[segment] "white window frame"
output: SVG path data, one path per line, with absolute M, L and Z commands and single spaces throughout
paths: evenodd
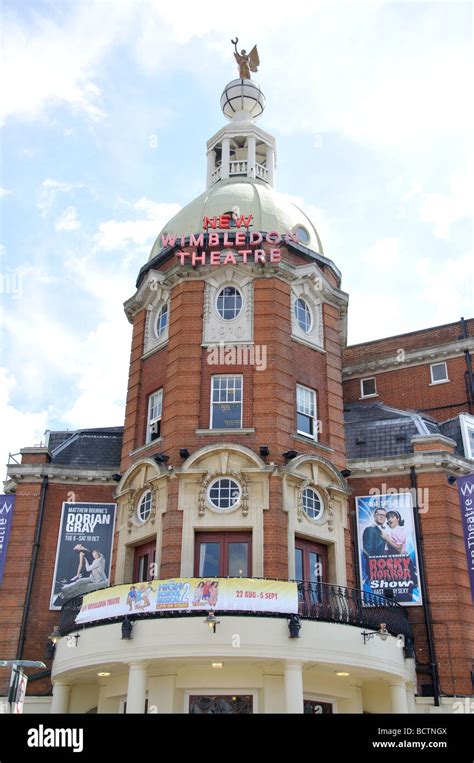
M 298 327 L 304 336 L 310 335 L 313 329 L 314 325 L 314 319 L 313 312 L 310 305 L 304 295 L 300 295 L 295 298 L 293 307 L 295 315 L 295 319 Z M 309 314 L 310 322 L 309 328 L 307 330 L 302 327 L 299 322 L 297 312 L 297 306 L 299 301 L 303 302 Z
M 244 389 L 244 382 L 243 375 L 239 374 L 216 374 L 211 376 L 210 405 L 210 411 L 209 426 L 210 430 L 225 431 L 233 431 L 233 429 L 225 429 L 217 427 L 213 427 L 213 405 L 214 379 L 221 378 L 241 378 L 241 398 L 240 403 L 241 407 L 240 420 L 240 426 L 234 429 L 242 429 L 243 425 L 243 411 Z M 221 402 L 239 402 L 237 401 L 218 401 Z
M 148 444 L 157 440 L 161 439 L 161 429 L 159 437 L 152 440 L 151 436 L 152 432 L 152 427 L 159 421 L 161 422 L 162 417 L 163 397 L 163 388 L 160 388 L 153 393 L 148 396 L 147 428 L 146 435 L 146 443 Z M 160 400 L 160 411 L 159 416 L 155 416 L 154 418 L 151 418 L 152 406 L 152 399 L 159 394 Z
M 296 418 L 297 434 L 312 440 L 317 441 L 318 439 L 318 430 L 317 407 L 317 391 L 300 384 L 296 384 Z M 310 417 L 305 411 L 299 409 L 298 392 L 300 389 L 313 395 L 314 414 L 312 418 L 313 424 L 313 433 L 312 435 L 298 429 L 298 413 Z
M 226 283 L 220 287 L 216 293 L 215 298 L 215 310 L 220 321 L 224 321 L 225 325 L 231 323 L 240 319 L 244 310 L 245 306 L 245 302 L 244 295 L 241 288 L 237 285 L 233 283 Z M 227 288 L 231 288 L 238 292 L 240 296 L 241 302 L 241 307 L 239 313 L 232 318 L 224 318 L 220 313 L 218 307 L 218 302 L 220 294 Z
M 474 460 L 474 450 L 471 446 L 469 435 L 469 431 L 474 431 L 474 416 L 464 413 L 459 414 L 459 415 L 462 438 L 463 444 L 464 454 L 467 459 Z
M 224 513 L 232 511 L 238 507 L 240 503 L 242 496 L 242 488 L 238 481 L 235 478 L 228 475 L 223 474 L 213 480 L 212 480 L 208 487 L 207 492 L 207 500 L 210 506 L 215 511 Z M 238 498 L 233 505 L 224 508 L 216 505 L 211 498 L 211 490 L 217 482 L 226 479 L 236 484 L 239 492 Z
M 170 305 L 169 300 L 164 300 L 159 306 L 154 319 L 154 330 L 155 340 L 159 342 L 163 342 L 169 326 L 170 310 Z M 162 331 L 158 334 L 158 321 L 161 315 L 165 307 L 167 316 L 166 320 L 166 324 Z
M 301 504 L 303 508 L 303 512 L 306 518 L 314 522 L 320 522 L 323 517 L 325 508 L 324 502 L 322 497 L 318 490 L 312 485 L 308 485 L 302 490 L 301 500 Z M 313 517 L 308 514 L 305 507 L 304 502 L 304 495 L 306 490 L 311 490 L 317 497 L 319 501 L 320 507 L 320 511 L 317 517 Z
M 446 383 L 450 381 L 448 374 L 447 364 L 446 360 L 430 364 L 430 377 L 431 381 L 430 386 L 435 385 L 442 384 Z M 433 380 L 433 366 L 439 366 L 444 364 L 446 374 L 446 378 L 438 380 Z
M 153 495 L 151 490 L 147 489 L 141 495 L 136 508 L 135 515 L 137 523 L 140 526 L 145 524 L 150 518 L 152 513 L 153 507 Z M 148 496 L 150 496 L 150 500 L 149 505 L 150 510 L 147 517 L 143 519 L 139 515 L 139 511 L 142 504 L 144 500 Z
M 373 377 L 365 377 L 360 379 L 360 395 L 361 399 L 365 398 L 378 396 L 377 387 L 376 376 L 371 376 Z M 364 393 L 364 382 L 372 380 L 373 379 L 374 381 L 375 391 L 371 393 L 367 394 Z

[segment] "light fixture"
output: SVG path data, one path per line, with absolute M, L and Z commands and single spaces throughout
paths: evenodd
M 449 475 L 447 479 L 448 483 L 451 485 L 455 484 L 457 477 L 453 476 L 454 475 Z
M 270 452 L 269 447 L 266 445 L 261 445 L 259 449 L 260 454 L 262 458 L 264 458 L 268 456 Z
M 367 631 L 362 632 L 361 635 L 363 635 L 364 645 L 370 640 L 376 636 L 378 636 L 382 641 L 386 641 L 390 634 L 386 628 L 386 623 L 381 623 L 378 630 L 369 632 Z
M 111 673 L 109 672 L 100 672 L 96 674 L 100 677 L 107 677 L 111 675 Z
M 289 451 L 283 453 L 282 455 L 286 460 L 290 460 L 294 458 L 298 455 L 298 452 L 294 450 L 287 450 Z
M 336 676 L 341 677 L 346 677 L 350 676 L 350 674 L 349 672 L 339 671 L 340 672 L 336 672 Z
M 188 458 L 190 454 L 188 449 L 186 448 L 180 448 L 179 450 L 179 454 L 182 459 L 186 459 Z
M 123 621 L 122 620 L 121 633 L 122 633 L 121 638 L 125 640 L 132 640 L 132 634 L 133 624 L 126 615 Z
M 216 625 L 221 623 L 217 620 L 213 612 L 209 612 L 207 618 L 202 622 L 207 623 L 209 629 L 213 631 L 213 633 L 216 633 Z
M 350 469 L 344 469 L 341 471 L 341 475 L 345 478 L 347 478 L 351 476 L 352 472 Z
M 223 667 L 223 663 L 221 662 L 216 662 L 212 663 L 212 668 L 217 669 L 221 669 Z
M 288 622 L 289 632 L 289 638 L 300 638 L 299 633 L 301 626 L 299 618 L 296 614 L 292 614 Z
M 153 456 L 154 460 L 158 463 L 165 463 L 169 460 L 169 456 L 163 453 L 158 453 Z
M 122 475 L 118 473 L 114 473 L 112 476 L 112 479 L 117 482 L 120 482 L 122 478 Z
M 57 642 L 61 639 L 61 634 L 59 630 L 59 626 L 55 625 L 52 632 L 48 635 L 48 642 L 46 647 L 46 651 L 47 659 L 54 659 L 56 647 Z

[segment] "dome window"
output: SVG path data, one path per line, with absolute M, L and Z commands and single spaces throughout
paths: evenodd
M 211 483 L 208 494 L 209 500 L 212 506 L 218 509 L 225 510 L 231 509 L 239 502 L 241 495 L 241 489 L 236 481 L 228 478 L 218 478 Z
M 321 518 L 323 511 L 323 503 L 318 493 L 310 487 L 304 488 L 302 499 L 303 509 L 306 515 L 311 519 L 316 520 Z
M 157 316 L 156 325 L 155 329 L 157 338 L 160 338 L 166 330 L 168 323 L 168 317 L 169 313 L 168 308 L 168 302 L 165 302 L 160 309 Z
M 310 235 L 307 229 L 304 226 L 298 225 L 292 230 L 298 237 L 300 243 L 306 246 L 310 244 Z
M 152 495 L 151 491 L 147 491 L 142 497 L 137 508 L 136 514 L 138 522 L 142 524 L 146 522 L 150 516 L 152 507 Z
M 243 300 L 239 290 L 232 286 L 225 286 L 218 294 L 216 302 L 217 311 L 221 318 L 225 320 L 232 320 L 238 317 L 241 313 Z
M 310 309 L 308 305 L 304 299 L 298 298 L 295 302 L 295 315 L 299 328 L 305 333 L 309 333 L 312 327 L 312 317 Z

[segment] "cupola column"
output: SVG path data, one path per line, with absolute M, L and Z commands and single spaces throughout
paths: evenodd
M 225 136 L 222 140 L 222 155 L 221 174 L 221 178 L 224 179 L 229 178 L 230 174 L 230 138 Z
M 247 141 L 247 176 L 254 178 L 256 177 L 256 139 L 254 135 L 249 135 Z
M 266 160 L 266 164 L 268 173 L 267 181 L 273 188 L 274 182 L 275 155 L 274 148 L 270 146 L 267 146 Z
M 216 168 L 215 161 L 215 152 L 213 148 L 210 148 L 207 153 L 207 186 L 208 188 L 212 185 L 213 181 L 213 176 L 212 178 L 213 173 Z

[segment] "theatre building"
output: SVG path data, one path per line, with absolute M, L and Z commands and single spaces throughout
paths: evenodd
M 124 309 L 133 329 L 124 427 L 48 433 L 42 446 L 26 447 L 9 461 L 5 494 L 15 499 L 1 593 L 1 659 L 43 659 L 52 632 L 46 670 L 30 674 L 25 712 L 116 713 L 403 713 L 452 711 L 456 698 L 472 696 L 473 613 L 456 480 L 472 472 L 472 376 L 469 351 L 474 348 L 474 321 L 346 348 L 348 295 L 341 289 L 341 275 L 308 216 L 273 189 L 276 160 L 275 139 L 258 125 L 266 101 L 255 80 L 239 79 L 227 84 L 220 102 L 228 123 L 207 142 L 207 189 L 182 209 L 160 232 Z

